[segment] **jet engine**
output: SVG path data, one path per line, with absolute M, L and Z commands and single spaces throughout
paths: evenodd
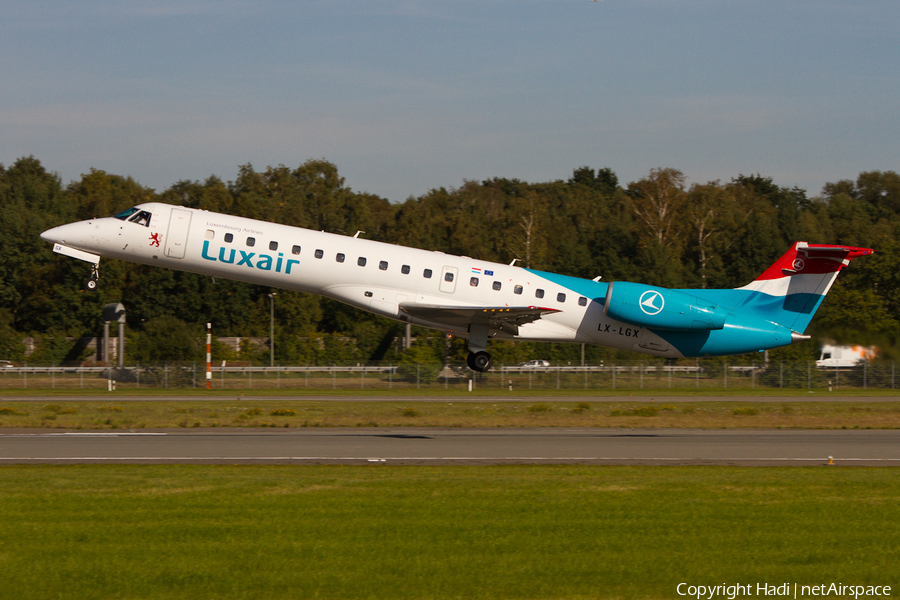
M 727 314 L 726 310 L 710 302 L 683 292 L 636 283 L 619 281 L 609 284 L 603 314 L 620 321 L 661 330 L 691 330 L 695 331 L 723 329 Z

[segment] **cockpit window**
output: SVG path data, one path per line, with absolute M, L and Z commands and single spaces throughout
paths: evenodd
M 127 220 L 131 216 L 140 211 L 141 210 L 135 207 L 132 207 L 121 212 L 115 215 L 114 214 L 114 218 L 121 220 Z
M 151 213 L 147 211 L 140 211 L 136 214 L 127 220 L 131 222 L 148 227 L 149 227 L 151 218 Z

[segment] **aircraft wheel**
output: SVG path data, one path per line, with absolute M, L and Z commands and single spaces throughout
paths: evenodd
M 91 278 L 86 281 L 85 286 L 86 290 L 89 291 L 94 291 L 98 288 L 98 283 L 97 279 L 93 278 Z
M 470 353 L 467 359 L 467 363 L 470 369 L 477 372 L 485 372 L 491 368 L 492 362 L 490 354 L 484 351 L 474 353 Z

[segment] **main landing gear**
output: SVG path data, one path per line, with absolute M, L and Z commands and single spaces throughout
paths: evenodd
M 486 347 L 489 331 L 489 323 L 484 321 L 479 322 L 475 321 L 469 325 L 469 338 L 467 346 L 469 351 L 467 359 L 467 364 L 470 369 L 477 372 L 484 372 L 490 369 L 492 364 L 492 360 L 490 354 L 486 351 Z
M 490 369 L 492 365 L 492 360 L 490 354 L 485 351 L 481 351 L 477 352 L 470 352 L 467 358 L 467 364 L 470 369 L 477 372 L 484 372 Z
M 92 264 L 91 269 L 91 273 L 89 278 L 85 284 L 85 289 L 88 291 L 95 291 L 98 287 L 99 273 L 98 264 Z

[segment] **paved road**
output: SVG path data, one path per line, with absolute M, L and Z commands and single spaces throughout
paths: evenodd
M 242 429 L 167 430 L 122 432 L 70 432 L 0 429 L 0 464 L 65 463 L 181 463 L 406 464 L 458 464 L 551 463 L 677 465 L 681 464 L 810 466 L 827 464 L 831 455 L 836 465 L 900 466 L 900 430 L 768 430 L 554 429 L 327 428 L 298 430 Z
M 362 402 L 521 402 L 578 402 L 585 401 L 608 402 L 634 402 L 647 403 L 652 398 L 664 403 L 733 402 L 745 403 L 752 402 L 891 402 L 900 401 L 900 390 L 897 396 L 854 396 L 836 395 L 825 392 L 780 396 L 715 396 L 667 395 L 663 389 L 655 393 L 649 391 L 641 395 L 617 396 L 593 395 L 572 395 L 568 396 L 536 395 L 523 396 L 512 393 L 500 396 L 456 395 L 408 395 L 404 393 L 377 395 L 317 395 L 295 394 L 283 391 L 268 395 L 243 394 L 239 392 L 229 394 L 214 390 L 208 395 L 186 395 L 182 396 L 164 395 L 127 395 L 100 391 L 93 395 L 77 395 L 28 396 L 6 395 L 0 396 L 0 402 L 37 401 L 41 402 L 96 401 L 110 402 L 153 401 L 187 402 L 194 401 L 262 401 L 285 400 L 339 402 L 343 401 Z

